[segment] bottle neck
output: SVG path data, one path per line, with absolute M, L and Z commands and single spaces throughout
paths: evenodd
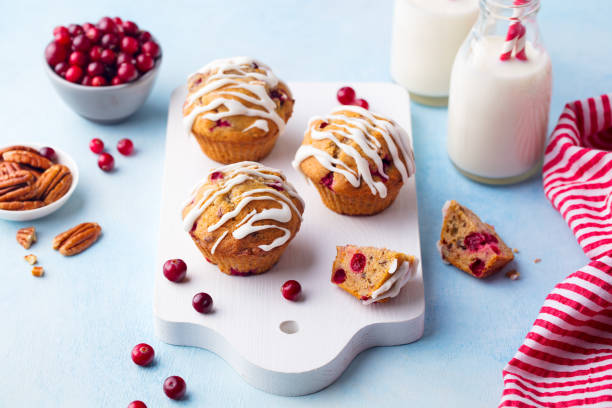
M 518 19 L 521 20 L 535 18 L 540 8 L 540 0 L 480 0 L 480 9 L 482 14 L 491 19 L 504 20 L 511 22 Z

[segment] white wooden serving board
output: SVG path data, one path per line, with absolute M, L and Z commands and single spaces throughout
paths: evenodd
M 293 115 L 271 154 L 262 162 L 269 166 L 282 169 L 306 202 L 301 229 L 276 266 L 263 275 L 247 277 L 227 276 L 205 261 L 181 225 L 181 207 L 195 183 L 217 164 L 203 155 L 194 140 L 186 135 L 183 128 L 181 111 L 186 92 L 185 87 L 176 88 L 171 97 L 168 122 L 158 258 L 155 273 L 154 315 L 157 336 L 166 343 L 206 348 L 223 358 L 250 384 L 267 392 L 289 396 L 305 395 L 323 389 L 337 379 L 356 355 L 369 347 L 405 344 L 418 340 L 423 334 L 425 304 L 422 271 L 419 265 L 416 279 L 405 286 L 399 296 L 386 303 L 367 306 L 329 282 L 337 245 L 351 244 L 384 247 L 420 256 L 416 193 L 414 177 L 404 186 L 394 204 L 382 213 L 371 217 L 353 217 L 337 215 L 323 205 L 316 191 L 290 164 L 310 117 L 327 113 L 336 105 L 335 94 L 341 83 L 290 83 L 296 101 Z M 372 110 L 392 117 L 411 133 L 409 95 L 399 86 L 388 83 L 360 83 L 353 85 L 358 95 L 367 99 Z M 162 274 L 162 264 L 170 258 L 181 258 L 188 264 L 188 280 L 179 284 L 169 282 Z M 201 291 L 209 293 L 214 301 L 214 312 L 206 315 L 198 314 L 191 306 L 192 295 Z M 303 299 L 298 302 L 287 301 L 281 296 L 280 287 L 288 279 L 297 279 L 303 287 Z

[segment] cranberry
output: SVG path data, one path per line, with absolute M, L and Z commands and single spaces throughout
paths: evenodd
M 332 190 L 333 178 L 334 177 L 333 172 L 330 172 L 320 180 L 320 184 L 325 186 L 331 190 Z
M 495 254 L 499 255 L 502 252 L 499 249 L 499 247 L 495 245 L 490 245 L 490 247 Z
M 145 366 L 150 365 L 154 358 L 154 349 L 149 345 L 145 343 L 140 343 L 133 347 L 131 353 L 131 357 L 134 363 L 140 366 Z
M 113 49 L 113 50 L 117 48 L 119 43 L 119 39 L 117 35 L 113 33 L 107 33 L 102 36 L 100 43 L 100 45 L 104 47 L 105 48 Z
M 237 276 L 245 277 L 253 275 L 255 273 L 252 271 L 242 272 L 232 267 L 230 269 L 230 275 Z
M 93 77 L 92 80 L 91 85 L 97 87 L 101 86 L 105 86 L 107 85 L 107 81 L 105 77 L 100 75 Z
M 160 53 L 159 45 L 152 41 L 150 40 L 142 44 L 142 53 L 147 54 L 154 58 L 158 57 Z
M 119 52 L 117 56 L 117 60 L 115 64 L 120 65 L 123 63 L 130 63 L 134 65 L 138 64 L 137 63 L 137 60 L 131 55 L 123 52 Z
M 281 292 L 283 297 L 288 300 L 293 301 L 297 301 L 300 295 L 301 291 L 301 286 L 298 281 L 293 280 L 289 280 L 284 283 L 281 287 Z
M 92 86 L 92 77 L 85 75 L 81 81 L 81 85 L 88 86 Z
M 151 40 L 152 39 L 152 35 L 147 31 L 141 31 L 139 35 L 138 36 L 139 41 L 142 43 L 144 43 Z
M 66 72 L 65 79 L 69 81 L 74 83 L 79 82 L 83 75 L 83 71 L 81 67 L 74 65 L 68 68 Z
M 103 33 L 97 28 L 96 27 L 92 27 L 85 31 L 85 34 L 88 39 L 94 43 L 97 43 L 100 39 Z
M 88 64 L 87 69 L 87 74 L 93 77 L 100 75 L 104 73 L 104 65 L 100 62 L 92 62 Z
M 130 403 L 127 408 L 147 408 L 146 404 L 143 402 L 139 400 L 135 400 Z
M 82 27 L 84 31 L 85 32 L 86 32 L 91 28 L 96 27 L 91 23 L 87 22 L 83 24 L 82 23 Z
M 354 100 L 352 104 L 358 106 L 367 110 L 368 108 L 369 110 L 369 105 L 367 101 L 364 99 L 359 98 L 359 99 Z
M 84 35 L 83 34 L 79 34 L 74 38 L 72 42 L 72 46 L 74 50 L 79 51 L 87 52 L 91 49 L 92 45 L 91 41 Z
M 320 129 L 323 129 L 329 125 L 328 123 L 323 121 L 323 122 L 320 123 L 319 126 Z
M 364 295 L 359 298 L 363 301 L 366 301 L 370 299 L 370 296 L 366 295 Z
M 68 64 L 64 62 L 59 62 L 61 63 L 56 64 L 54 68 L 55 73 L 63 77 L 65 77 L 66 72 L 69 67 L 69 65 Z
M 70 24 L 68 27 L 68 31 L 71 36 L 74 37 L 75 37 L 84 33 L 83 29 L 80 25 L 76 24 Z
M 122 23 L 122 26 L 125 33 L 126 34 L 132 36 L 138 35 L 137 34 L 139 30 L 139 29 L 136 23 L 135 23 L 131 21 L 127 20 Z
M 121 41 L 120 46 L 122 51 L 128 54 L 133 54 L 137 52 L 139 48 L 139 44 L 137 40 L 136 39 L 132 37 L 126 36 Z
M 54 66 L 61 62 L 63 62 L 67 59 L 68 51 L 66 47 L 58 43 L 52 42 L 46 47 L 45 52 L 45 57 L 47 62 L 50 66 Z
M 114 76 L 111 81 L 111 83 L 114 87 L 114 85 L 119 85 L 124 83 L 118 76 Z
M 133 142 L 129 139 L 125 138 L 120 140 L 119 141 L 117 145 L 117 149 L 122 155 L 127 156 L 131 155 L 133 151 Z
M 211 173 L 210 178 L 212 181 L 216 181 L 218 179 L 223 179 L 223 173 L 218 171 L 214 171 L 216 172 Z
M 351 104 L 355 99 L 356 94 L 355 93 L 354 89 L 350 87 L 341 87 L 337 92 L 337 99 L 341 104 L 346 105 Z
M 57 26 L 59 27 L 55 27 L 53 31 L 54 41 L 59 44 L 66 46 L 70 43 L 70 36 L 69 32 L 67 28 L 63 26 Z
M 142 73 L 148 72 L 149 71 L 153 68 L 155 64 L 154 59 L 150 56 L 145 54 L 141 54 L 136 57 L 137 65 L 138 70 Z
M 74 51 L 70 54 L 69 59 L 69 64 L 72 65 L 77 65 L 81 67 L 85 66 L 87 63 L 87 56 L 84 52 L 78 51 Z
M 114 160 L 113 156 L 108 153 L 103 153 L 99 155 L 98 160 L 98 164 L 99 168 L 106 172 L 111 171 L 114 167 Z
M 165 262 L 163 266 L 163 273 L 166 278 L 171 281 L 177 283 L 182 281 L 186 277 L 187 266 L 183 260 L 179 259 L 172 259 Z
M 281 183 L 277 182 L 273 182 L 273 183 L 268 184 L 268 186 L 278 191 L 284 191 L 284 189 Z
M 48 159 L 52 161 L 55 161 L 57 156 L 56 157 L 56 153 L 54 149 L 50 147 L 42 147 L 39 151 L 40 154 Z
M 89 55 L 91 61 L 97 61 L 101 60 L 102 51 L 103 53 L 104 49 L 100 46 L 95 46 L 90 50 Z
M 346 273 L 344 269 L 339 269 L 337 270 L 336 270 L 332 278 L 332 282 L 336 284 L 342 284 L 346 279 Z
M 354 254 L 350 262 L 351 269 L 356 273 L 361 273 L 365 268 L 367 262 L 366 259 L 365 255 L 361 253 L 357 253 L 355 254 Z
M 135 66 L 133 64 L 129 63 L 124 63 L 120 64 L 117 70 L 117 76 L 119 76 L 122 80 L 126 82 L 130 82 L 134 80 L 138 77 L 138 73 Z
M 116 28 L 116 25 L 114 21 L 109 17 L 102 17 L 97 24 L 97 28 L 101 30 L 102 32 L 107 33 L 111 33 L 115 32 Z
M 204 314 L 208 313 L 212 311 L 213 303 L 212 297 L 209 294 L 202 292 L 195 294 L 192 300 L 192 305 L 195 310 L 200 313 Z
M 165 394 L 170 398 L 174 400 L 179 400 L 183 398 L 186 392 L 186 383 L 181 377 L 177 376 L 171 376 L 166 378 L 163 385 L 163 389 Z
M 117 25 L 121 25 L 123 24 L 123 20 L 119 17 L 115 17 L 112 19 L 115 24 Z
M 116 54 L 111 50 L 110 49 L 106 49 L 102 51 L 100 58 L 100 60 L 102 63 L 110 65 L 114 63 L 116 58 Z
M 469 266 L 469 267 L 473 274 L 477 277 L 481 275 L 484 269 L 485 265 L 485 263 L 480 259 L 476 259 L 476 260 L 472 262 Z

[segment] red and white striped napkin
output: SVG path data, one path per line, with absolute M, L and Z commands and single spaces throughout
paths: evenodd
M 611 94 L 567 104 L 548 143 L 543 170 L 543 183 L 546 196 L 565 219 L 586 254 L 593 262 L 565 278 L 548 296 L 530 332 L 516 354 L 503 371 L 504 389 L 500 407 L 612 407 L 612 111 L 610 102 Z

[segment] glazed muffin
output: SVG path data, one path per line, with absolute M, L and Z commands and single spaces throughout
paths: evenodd
M 382 249 L 371 247 L 358 247 L 353 245 L 337 246 L 337 255 L 332 268 L 331 282 L 335 284 L 366 304 L 385 302 L 398 295 L 405 284 L 414 277 L 418 261 L 415 257 L 386 249 Z
M 300 228 L 305 204 L 294 188 L 280 171 L 252 162 L 240 162 L 218 168 L 210 172 L 194 189 L 182 212 L 185 231 L 189 233 L 198 248 L 209 262 L 216 264 L 223 273 L 243 276 L 262 273 L 270 269 L 278 260 Z
M 381 212 L 393 203 L 405 181 L 415 173 L 414 154 L 409 145 L 408 135 L 401 127 L 391 120 L 357 106 L 341 106 L 332 111 L 329 116 L 311 118 L 302 144 L 295 155 L 293 166 L 307 177 L 317 189 L 325 206 L 338 213 L 349 215 L 371 215 Z
M 268 155 L 292 114 L 294 101 L 287 85 L 278 79 L 267 66 L 247 56 L 213 61 L 188 77 L 188 94 L 183 108 L 184 124 L 187 132 L 194 136 L 203 152 L 212 159 L 221 163 L 233 163 L 246 160 L 257 161 Z

